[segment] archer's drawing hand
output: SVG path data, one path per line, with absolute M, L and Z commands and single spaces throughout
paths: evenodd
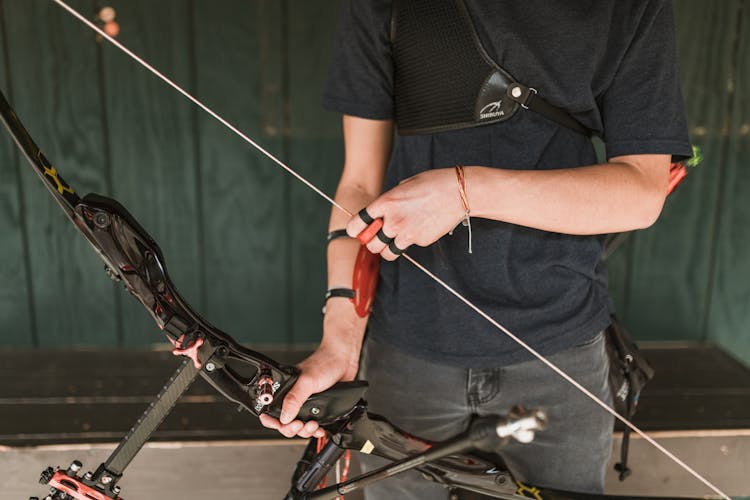
M 260 414 L 260 421 L 264 427 L 278 430 L 285 437 L 321 437 L 325 435 L 325 431 L 321 429 L 316 421 L 303 422 L 295 418 L 304 402 L 312 395 L 323 391 L 340 381 L 353 381 L 357 373 L 361 346 L 361 336 L 350 334 L 354 325 L 345 318 L 351 317 L 352 306 L 347 299 L 329 299 L 324 324 L 325 335 L 319 347 L 308 357 L 297 365 L 301 372 L 293 387 L 284 398 L 280 419 L 276 419 L 266 414 Z
M 384 193 L 366 207 L 368 214 L 375 219 L 382 218 L 383 222 L 382 232 L 384 237 L 391 238 L 397 249 L 404 250 L 413 244 L 420 246 L 428 246 L 453 229 L 461 220 L 465 214 L 458 191 L 456 175 L 454 168 L 442 168 L 423 172 L 402 181 L 399 185 Z M 384 259 L 395 260 L 398 256 L 378 236 L 374 236 L 366 246 L 371 252 L 380 254 Z M 356 237 L 368 225 L 356 214 L 349 221 L 346 228 L 349 236 Z

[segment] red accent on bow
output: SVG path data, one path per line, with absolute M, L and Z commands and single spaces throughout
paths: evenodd
M 185 338 L 185 334 L 182 334 L 176 342 L 168 337 L 168 338 L 175 346 L 172 352 L 173 355 L 178 356 L 185 356 L 192 359 L 196 369 L 201 369 L 202 365 L 198 356 L 198 350 L 204 343 L 204 338 L 197 338 L 189 347 L 176 347 L 178 346 L 182 346 Z
M 68 476 L 64 471 L 57 470 L 48 484 L 57 490 L 62 492 L 75 499 L 80 500 L 113 500 L 113 499 L 100 491 L 81 482 L 78 477 L 74 477 Z M 124 500 L 118 494 L 114 500 Z

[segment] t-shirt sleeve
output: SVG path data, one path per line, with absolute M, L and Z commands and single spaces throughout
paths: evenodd
M 635 154 L 670 154 L 675 162 L 692 156 L 692 149 L 688 135 L 678 69 L 675 39 L 674 14 L 671 0 L 651 0 L 645 8 L 630 44 L 625 51 L 611 84 L 602 95 L 600 102 L 604 128 L 603 138 L 606 145 L 607 158 Z
M 393 101 L 392 92 L 393 68 L 390 50 L 389 30 L 390 20 L 390 2 L 377 1 L 345 0 L 342 7 L 338 31 L 328 74 L 328 78 L 323 98 L 324 107 L 332 111 L 370 119 L 389 119 L 393 117 Z

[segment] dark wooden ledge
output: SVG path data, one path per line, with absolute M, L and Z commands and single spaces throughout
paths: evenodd
M 42 351 L 0 351 L 0 445 L 17 446 L 63 443 L 113 442 L 120 440 L 177 366 L 179 361 L 166 351 L 116 351 L 112 350 Z M 750 429 L 750 370 L 718 348 L 704 345 L 646 346 L 646 354 L 656 368 L 656 376 L 644 392 L 635 423 L 648 431 L 727 429 Z M 200 378 L 153 436 L 153 440 L 207 440 L 279 438 L 278 434 L 265 430 L 251 414 L 237 411 L 236 406 L 227 402 Z M 306 352 L 268 352 L 273 358 L 286 363 L 293 363 L 303 358 Z

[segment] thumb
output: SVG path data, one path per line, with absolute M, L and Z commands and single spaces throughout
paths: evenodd
M 310 378 L 302 374 L 298 379 L 290 390 L 285 396 L 283 402 L 279 420 L 283 424 L 288 424 L 296 417 L 301 407 L 304 403 L 314 392 L 314 387 Z

